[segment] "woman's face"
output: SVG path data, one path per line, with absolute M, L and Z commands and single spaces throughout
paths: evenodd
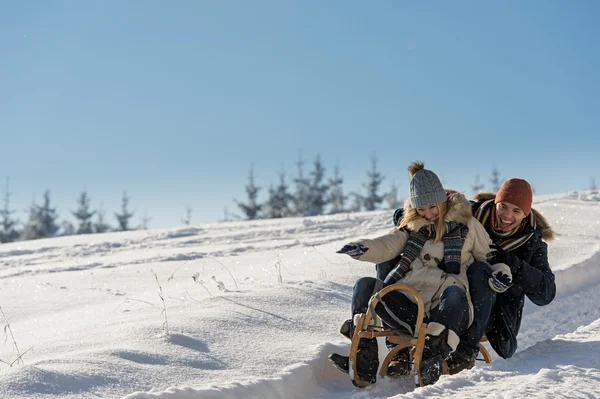
M 512 230 L 517 227 L 526 216 L 521 208 L 515 205 L 509 203 L 503 202 L 499 202 L 496 206 L 496 225 L 497 229 L 503 232 L 508 232 Z
M 439 212 L 439 208 L 436 204 L 431 206 L 417 208 L 417 211 L 418 215 L 430 221 L 434 219 L 439 216 L 440 210 Z

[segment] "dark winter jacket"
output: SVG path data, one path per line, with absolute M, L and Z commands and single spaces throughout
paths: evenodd
M 547 252 L 547 244 L 543 241 L 553 239 L 553 233 L 549 225 L 542 215 L 532 209 L 536 216 L 537 224 L 535 230 L 530 226 L 520 233 L 524 235 L 534 233 L 526 243 L 510 252 L 513 256 L 511 268 L 517 271 L 513 273 L 513 286 L 504 293 L 498 295 L 490 320 L 486 334 L 488 340 L 498 355 L 504 358 L 510 358 L 515 352 L 517 348 L 517 336 L 520 326 L 526 296 L 536 305 L 541 306 L 549 304 L 555 298 L 556 290 L 554 275 L 549 266 Z M 472 203 L 473 215 L 485 201 L 496 196 L 491 193 L 480 193 Z M 393 219 L 396 226 L 402 217 L 402 209 L 397 209 L 394 214 Z M 492 240 L 496 242 L 491 225 L 484 225 Z

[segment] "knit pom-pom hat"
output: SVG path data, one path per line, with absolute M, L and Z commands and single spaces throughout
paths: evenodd
M 411 164 L 408 169 L 410 179 L 410 199 L 411 205 L 415 208 L 421 208 L 434 205 L 445 202 L 447 198 L 446 192 L 443 187 L 438 176 L 432 171 L 425 169 L 423 163 L 418 161 Z

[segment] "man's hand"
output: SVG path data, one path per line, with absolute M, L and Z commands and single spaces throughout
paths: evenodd
M 349 255 L 350 256 L 355 259 L 359 258 L 361 256 L 368 251 L 367 247 L 361 244 L 354 243 L 350 243 L 343 246 L 340 250 L 336 251 L 336 253 L 345 254 Z
M 509 267 L 502 263 L 492 265 L 492 272 L 488 282 L 491 289 L 498 293 L 502 293 L 512 286 L 512 277 Z
M 509 265 L 511 264 L 512 260 L 512 255 L 506 251 L 496 244 L 493 244 L 489 247 L 493 250 L 486 255 L 488 263 L 492 265 L 499 263 L 503 263 Z

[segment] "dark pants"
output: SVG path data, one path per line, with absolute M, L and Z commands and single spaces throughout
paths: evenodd
M 437 322 L 454 331 L 457 335 L 461 335 L 468 327 L 469 317 L 468 304 L 465 292 L 459 286 L 450 286 L 441 294 L 439 306 L 431 310 L 426 322 Z M 402 330 L 412 333 L 415 329 L 418 307 L 403 294 L 396 291 L 388 294 L 378 304 L 375 309 L 375 313 L 379 316 L 386 327 Z M 356 281 L 353 291 L 352 308 L 352 315 L 366 312 L 369 300 L 373 293 L 377 280 L 371 277 L 364 277 Z
M 466 332 L 460 336 L 461 341 L 459 347 L 469 349 L 472 351 L 477 351 L 479 347 L 479 343 L 486 331 L 496 299 L 496 292 L 492 290 L 489 286 L 488 280 L 491 274 L 490 266 L 486 263 L 482 262 L 475 262 L 467 268 L 467 273 L 469 284 L 469 290 L 474 310 L 474 318 L 473 322 Z
M 461 341 L 458 348 L 471 352 L 478 351 L 480 341 L 486 331 L 490 321 L 492 310 L 495 304 L 497 294 L 489 287 L 488 280 L 491 273 L 490 266 L 484 262 L 473 262 L 467 270 L 467 275 L 469 283 L 469 290 L 474 310 L 474 318 L 473 322 L 466 332 L 460 336 Z M 384 280 L 387 275 L 395 266 L 399 262 L 399 258 L 397 258 L 376 265 L 377 275 L 377 279 Z

